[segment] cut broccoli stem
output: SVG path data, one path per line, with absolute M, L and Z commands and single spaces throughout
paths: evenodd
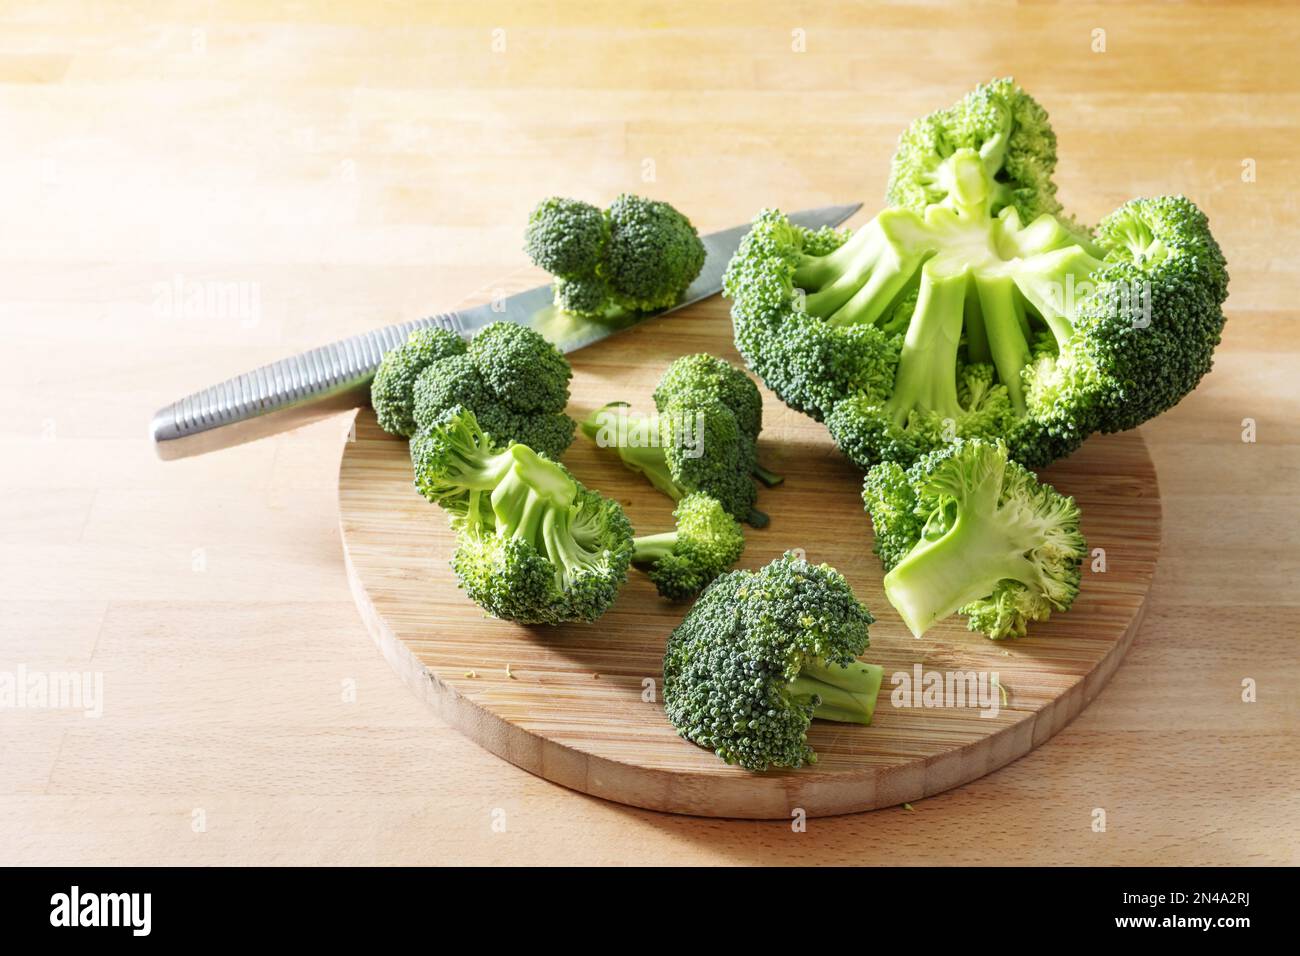
M 583 420 L 580 425 L 583 434 L 602 447 L 614 447 L 627 468 L 645 476 L 655 488 L 675 501 L 684 497 L 685 493 L 672 477 L 663 448 L 657 416 L 625 412 L 602 414 L 611 409 L 627 407 L 625 403 L 618 402 L 608 404 Z
M 585 548 L 572 532 L 570 511 L 548 508 L 541 529 L 547 557 L 557 569 L 557 578 L 562 586 L 570 586 L 579 572 L 599 567 L 602 554 Z
M 965 308 L 964 303 L 968 278 L 965 272 L 952 276 L 938 277 L 928 267 L 924 272 L 916 309 L 906 335 L 899 363 L 894 392 L 886 404 L 894 421 L 900 427 L 905 426 L 910 412 L 915 409 L 927 410 L 957 420 L 962 414 L 956 388 L 956 366 Z
M 685 496 L 685 491 L 677 484 L 672 475 L 662 446 L 633 447 L 619 445 L 618 452 L 626 467 L 645 476 L 655 488 L 675 501 L 679 500 Z
M 884 315 L 888 307 L 905 287 L 919 266 L 920 256 L 901 253 L 891 245 L 885 245 L 867 280 L 844 304 L 829 315 L 827 320 L 831 325 L 840 326 L 863 324 L 873 324 Z
M 1030 360 L 1030 351 L 1024 330 L 1026 326 L 1022 306 L 1013 280 L 1008 277 L 992 277 L 976 276 L 975 283 L 987 340 L 988 352 L 1002 384 L 1006 387 L 1014 412 L 1024 416 L 1026 409 L 1021 373 Z
M 650 565 L 671 553 L 678 540 L 678 532 L 674 531 L 638 537 L 633 540 L 634 547 L 632 559 L 632 563 L 639 567 Z
M 752 471 L 753 476 L 763 483 L 766 487 L 776 487 L 784 482 L 784 476 L 775 473 L 759 464 L 755 464 Z
M 547 512 L 557 506 L 567 507 L 576 497 L 576 486 L 557 466 L 540 458 L 525 445 L 513 445 L 509 451 L 516 462 L 492 492 L 491 501 L 498 535 L 536 543 L 542 542 L 542 524 Z
M 803 289 L 807 294 L 807 311 L 825 317 L 853 296 L 865 281 L 885 246 L 884 237 L 874 219 L 852 236 L 849 240 L 829 254 L 822 256 L 805 256 L 791 278 L 795 288 Z
M 798 676 L 787 685 L 788 691 L 795 698 L 817 698 L 812 715 L 816 719 L 865 724 L 871 723 L 884 671 L 879 665 L 857 662 L 848 665 L 830 664 L 811 658 L 806 660 Z
M 1041 544 L 1042 527 L 1021 527 L 1011 511 L 996 508 L 1002 480 L 1000 471 L 974 486 L 957 510 L 956 518 L 946 532 L 934 539 L 924 534 L 918 544 L 884 577 L 885 593 L 915 637 L 920 637 L 929 627 L 974 601 L 992 593 L 1001 581 L 1014 580 L 1033 588 L 1041 587 L 1042 571 L 1026 554 Z
M 751 508 L 745 519 L 745 523 L 756 529 L 761 529 L 767 527 L 770 523 L 770 517 L 765 513 L 755 508 Z
M 971 363 L 992 364 L 992 360 L 988 337 L 983 316 L 982 303 L 974 287 L 975 283 L 971 283 L 964 300 L 964 322 L 967 360 Z
M 1086 296 L 1090 277 L 1102 264 L 1081 246 L 1073 246 L 1029 257 L 1013 273 L 1015 285 L 1047 324 L 1057 342 L 1058 350 L 1063 354 L 1067 351 L 1073 328 L 1071 317 L 1079 301 Z

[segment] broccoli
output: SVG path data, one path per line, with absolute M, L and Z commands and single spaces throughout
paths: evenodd
M 577 424 L 564 412 L 569 396 L 570 365 L 562 354 L 533 329 L 510 322 L 496 322 L 485 327 L 468 343 L 457 333 L 441 328 L 423 328 L 412 333 L 407 342 L 386 354 L 372 385 L 372 399 L 380 426 L 392 434 L 408 438 L 452 407 L 459 404 L 473 411 L 479 424 L 496 444 L 521 443 L 557 461 L 572 442 Z
M 604 211 L 579 200 L 549 197 L 532 210 L 525 235 L 525 250 L 535 264 L 555 276 L 555 303 L 561 310 L 585 317 L 597 318 L 664 309 L 674 305 L 699 274 L 706 258 L 705 248 L 691 222 L 668 203 L 623 193 Z
M 739 559 L 744 547 L 744 538 L 740 525 L 714 498 L 696 492 L 683 498 L 675 510 L 676 527 L 675 531 L 634 538 L 631 564 L 646 572 L 662 596 L 673 601 L 693 597 Z
M 672 362 L 665 371 L 653 395 L 656 408 L 661 412 L 671 405 L 707 401 L 719 401 L 731 410 L 742 433 L 748 436 L 754 447 L 753 475 L 769 487 L 780 484 L 784 478 L 757 464 L 756 445 L 762 426 L 762 398 L 757 386 L 744 372 L 723 359 L 704 353 L 681 356 Z
M 615 449 L 626 468 L 644 475 L 656 489 L 678 501 L 693 492 L 701 492 L 718 500 L 730 515 L 761 529 L 771 520 L 755 508 L 756 490 L 750 476 L 754 466 L 753 444 L 741 430 L 730 408 L 714 400 L 669 405 L 656 414 L 635 413 L 622 403 L 614 403 L 595 410 L 580 425 L 582 432 L 600 447 Z
M 458 581 L 469 597 L 492 616 L 531 625 L 596 620 L 612 603 L 626 578 L 633 550 L 632 530 L 620 506 L 577 483 L 563 466 L 544 458 L 521 442 L 499 447 L 480 426 L 471 411 L 457 404 L 426 424 L 412 439 L 410 448 L 417 491 L 449 512 L 459 540 L 451 562 Z
M 1037 467 L 1071 452 L 1091 433 L 1129 429 L 1177 404 L 1208 370 L 1221 335 L 1227 279 L 1224 259 L 1202 212 L 1182 195 L 1132 200 L 1107 216 L 1091 234 L 1061 214 L 1054 187 L 1055 139 L 1042 107 L 1008 78 L 979 87 L 954 106 L 918 120 L 903 135 L 893 161 L 887 208 L 855 234 L 795 227 L 776 209 L 761 212 L 726 272 L 723 291 L 731 298 L 736 344 L 748 363 L 785 403 L 824 422 L 847 457 L 865 469 L 881 461 L 908 463 L 963 436 L 1006 441 L 1015 460 Z
M 884 579 L 884 592 L 913 634 L 919 638 L 930 626 L 958 611 L 967 617 L 969 629 L 996 639 L 1025 635 L 1028 622 L 1048 619 L 1052 611 L 1067 611 L 1078 593 L 1086 544 L 1079 528 L 1080 514 L 1074 500 L 1037 481 L 1033 473 L 1009 459 L 1003 443 L 961 439 L 929 454 L 905 471 L 896 461 L 879 464 L 868 472 L 862 494 L 875 531 L 875 550 L 888 572 Z
M 811 719 L 870 724 L 883 674 L 881 667 L 855 660 L 869 645 L 868 627 L 874 620 L 838 571 L 824 564 L 815 566 L 789 553 L 756 572 L 733 571 L 716 579 L 668 639 L 664 662 L 663 696 L 666 715 L 682 737 L 713 750 L 728 763 L 759 772 L 771 766 L 797 768 L 818 758 L 806 736 Z

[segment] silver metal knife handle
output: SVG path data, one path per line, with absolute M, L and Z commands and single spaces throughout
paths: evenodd
M 149 427 L 157 454 L 166 461 L 240 444 L 316 421 L 347 409 L 359 407 L 369 402 L 369 385 L 385 354 L 405 341 L 413 330 L 434 325 L 460 332 L 463 326 L 457 313 L 444 313 L 371 331 L 267 365 L 188 396 L 156 412 Z

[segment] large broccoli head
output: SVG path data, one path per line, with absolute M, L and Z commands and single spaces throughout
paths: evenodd
M 663 700 L 668 718 L 684 738 L 716 752 L 724 761 L 761 772 L 770 766 L 796 768 L 817 760 L 806 733 L 813 718 L 870 724 L 882 676 L 882 668 L 855 660 L 869 644 L 868 628 L 873 619 L 838 571 L 788 554 L 756 572 L 734 571 L 717 578 L 669 638 L 664 659 Z
M 406 343 L 386 355 L 372 385 L 372 399 L 381 427 L 393 434 L 408 438 L 457 404 L 473 410 L 478 423 L 497 444 L 522 443 L 557 461 L 571 443 L 577 424 L 565 414 L 572 371 L 564 356 L 535 330 L 514 323 L 500 322 L 485 326 L 468 345 L 457 333 L 435 327 L 415 331 Z
M 459 539 L 451 563 L 461 587 L 473 601 L 493 616 L 531 625 L 596 620 L 613 602 L 626 579 L 633 548 L 631 527 L 619 505 L 582 486 L 562 467 L 517 442 L 503 449 L 492 442 L 469 410 L 455 405 L 424 426 L 410 443 L 416 486 L 423 496 L 447 509 Z
M 1057 208 L 1050 182 L 1052 142 L 1041 108 L 1002 80 L 909 130 L 896 158 L 891 196 L 898 202 L 854 234 L 801 229 L 775 210 L 762 211 L 726 273 L 723 290 L 731 299 L 737 346 L 755 371 L 787 404 L 825 422 L 842 450 L 864 469 L 880 461 L 910 462 L 959 438 L 1003 439 L 1017 460 L 1035 467 L 1072 452 L 1092 431 L 1128 428 L 1176 404 L 1207 372 L 1222 329 L 1226 279 L 1224 261 L 1203 214 L 1183 196 L 1131 201 L 1103 221 L 1094 238 L 1049 211 Z

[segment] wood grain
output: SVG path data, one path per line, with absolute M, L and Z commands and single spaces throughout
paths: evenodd
M 820 758 L 814 768 L 753 774 L 677 737 L 658 700 L 664 640 L 690 606 L 664 602 L 637 572 L 612 609 L 595 623 L 531 628 L 488 618 L 459 590 L 448 564 L 456 540 L 443 512 L 415 494 L 407 445 L 380 430 L 370 409 L 362 409 L 343 447 L 339 478 L 340 524 L 352 590 L 371 635 L 404 682 L 445 721 L 500 757 L 567 787 L 634 806 L 700 816 L 789 819 L 795 811 L 818 817 L 901 805 L 971 781 L 1023 755 L 1064 727 L 1110 678 L 1138 628 L 1161 542 L 1160 505 L 1155 471 L 1139 433 L 1099 437 L 1042 476 L 1079 501 L 1090 546 L 1105 551 L 1105 572 L 1086 569 L 1081 596 L 1071 611 L 1034 628 L 1025 640 L 990 642 L 953 618 L 914 640 L 882 595 L 880 567 L 860 499 L 861 475 L 841 458 L 822 425 L 790 411 L 763 388 L 767 426 L 759 440 L 763 460 L 786 478 L 784 485 L 763 492 L 758 506 L 773 516 L 768 529 L 749 530 L 741 567 L 758 568 L 792 547 L 840 569 L 877 618 L 867 659 L 882 665 L 887 676 L 871 728 L 815 721 L 808 736 Z M 570 413 L 579 416 L 616 399 L 652 410 L 652 390 L 665 365 L 688 347 L 740 362 L 717 302 L 649 322 L 575 354 Z M 563 459 L 579 480 L 623 504 L 639 534 L 671 529 L 671 502 L 580 435 Z M 948 698 L 937 708 L 892 703 L 893 675 L 914 676 L 914 664 L 940 675 L 978 673 L 998 706 Z
M 49 0 L 0 8 L 0 101 L 9 148 L 0 155 L 0 339 L 8 370 L 0 382 L 0 668 L 92 669 L 105 675 L 105 716 L 95 721 L 69 711 L 0 711 L 0 862 L 51 864 L 714 863 L 1166 864 L 1300 863 L 1300 495 L 1300 316 L 1295 144 L 1300 137 L 1300 11 L 1288 3 L 1006 3 L 943 11 L 894 4 L 676 3 L 597 5 L 573 0 L 422 4 Z M 338 533 L 337 466 L 344 419 L 194 461 L 157 463 L 144 436 L 152 411 L 199 386 L 367 328 L 448 307 L 524 263 L 518 226 L 541 194 L 562 193 L 603 201 L 624 188 L 677 202 L 705 229 L 724 227 L 771 203 L 793 208 L 882 196 L 892 145 L 907 119 L 951 101 L 980 79 L 1013 73 L 1048 107 L 1058 136 L 1060 199 L 1087 222 L 1139 193 L 1183 191 L 1206 210 L 1232 269 L 1228 328 L 1213 371 L 1190 398 L 1140 429 L 1160 477 L 1165 539 L 1144 622 L 1123 663 L 1092 705 L 1047 744 L 983 779 L 901 809 L 815 820 L 801 833 L 787 823 L 675 817 L 591 798 L 527 773 L 469 742 L 408 693 L 366 636 L 350 594 Z M 261 295 L 256 320 L 155 311 L 154 286 L 177 277 L 255 283 Z M 1243 418 L 1257 423 L 1257 441 L 1242 442 Z M 490 48 L 494 28 L 506 30 L 505 51 Z M 1092 51 L 1094 30 L 1106 30 L 1106 52 Z

